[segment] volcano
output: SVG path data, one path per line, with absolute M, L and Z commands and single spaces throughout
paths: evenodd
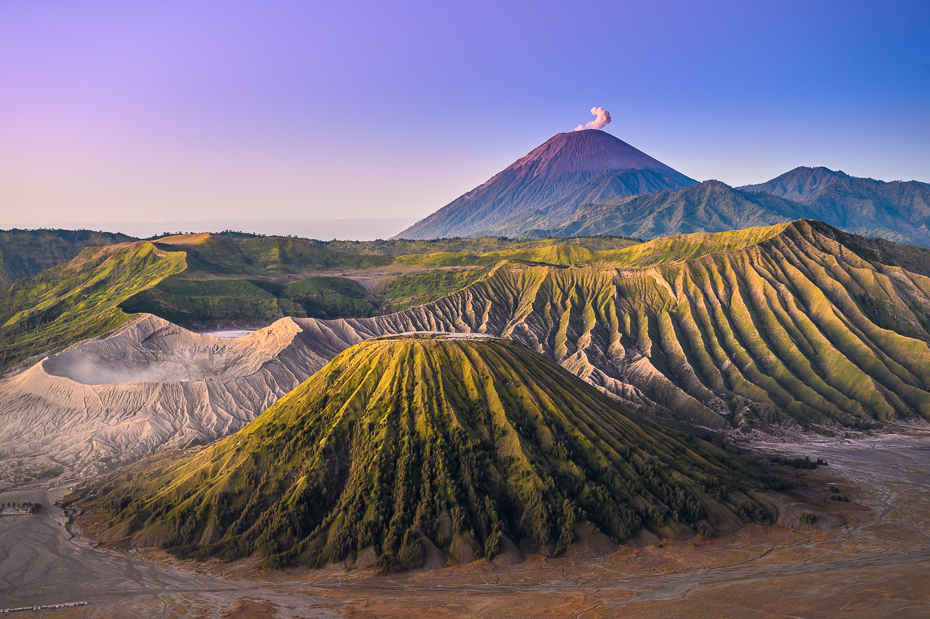
M 769 518 L 764 505 L 745 495 L 765 485 L 765 475 L 750 462 L 697 438 L 655 425 L 534 351 L 516 342 L 479 335 L 420 334 L 373 338 L 348 349 L 238 433 L 195 454 L 161 454 L 122 469 L 89 492 L 111 517 L 106 539 L 141 545 L 158 544 L 179 557 L 235 559 L 258 552 L 269 567 L 298 562 L 317 566 L 333 562 L 410 569 L 431 561 L 467 563 L 481 557 L 492 559 L 507 548 L 512 558 L 518 546 L 528 552 L 560 553 L 586 532 L 619 543 L 645 528 L 662 537 L 733 531 L 745 522 Z
M 681 188 L 697 182 L 604 131 L 592 129 L 558 134 L 517 161 L 482 185 L 458 198 L 438 211 L 399 234 L 396 238 L 423 239 L 488 234 L 506 234 L 507 230 L 499 230 L 499 224 L 523 212 L 557 209 L 562 216 L 569 215 L 583 203 L 616 196 L 629 196 Z

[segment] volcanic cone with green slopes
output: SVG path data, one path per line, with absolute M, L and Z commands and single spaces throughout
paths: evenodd
M 643 526 L 665 535 L 734 530 L 747 520 L 768 518 L 762 505 L 749 498 L 766 478 L 753 464 L 697 438 L 660 427 L 635 414 L 539 354 L 511 341 L 485 337 L 426 334 L 372 339 L 348 349 L 238 433 L 194 455 L 148 459 L 119 472 L 91 490 L 111 516 L 109 538 L 130 538 L 138 544 L 158 542 L 178 556 L 237 558 L 258 551 L 269 566 L 304 561 L 316 566 L 373 550 L 383 567 L 415 568 L 437 548 L 461 561 L 497 554 L 507 540 L 558 554 L 575 540 L 575 526 L 587 521 L 617 542 L 633 537 Z

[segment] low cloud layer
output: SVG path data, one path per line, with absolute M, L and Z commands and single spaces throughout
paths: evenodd
M 593 107 L 590 112 L 597 117 L 596 119 L 591 121 L 584 125 L 580 124 L 573 130 L 577 131 L 588 129 L 602 129 L 611 122 L 611 117 L 609 111 L 600 107 Z

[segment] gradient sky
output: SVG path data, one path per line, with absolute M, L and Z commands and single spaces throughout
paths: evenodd
M 0 0 L 0 226 L 114 227 L 115 223 L 267 220 L 395 218 L 384 236 L 398 232 L 400 220 L 422 218 L 480 183 L 556 133 L 590 120 L 589 108 L 603 105 L 613 116 L 606 130 L 695 179 L 715 178 L 733 185 L 764 181 L 799 165 L 823 165 L 861 177 L 930 181 L 930 2 L 622 2 L 605 3 L 509 2 L 110 1 Z

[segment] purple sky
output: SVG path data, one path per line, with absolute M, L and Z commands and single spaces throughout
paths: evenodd
M 930 180 L 930 6 L 925 2 L 644 3 L 444 2 L 124 2 L 0 0 L 0 226 L 127 227 L 153 221 L 200 222 L 345 218 L 342 236 L 371 236 L 352 229 L 352 220 L 391 217 L 385 237 L 474 187 L 556 133 L 589 121 L 591 106 L 604 106 L 614 118 L 606 130 L 695 179 L 716 178 L 735 185 L 766 180 L 799 165 L 825 165 L 860 177 Z

